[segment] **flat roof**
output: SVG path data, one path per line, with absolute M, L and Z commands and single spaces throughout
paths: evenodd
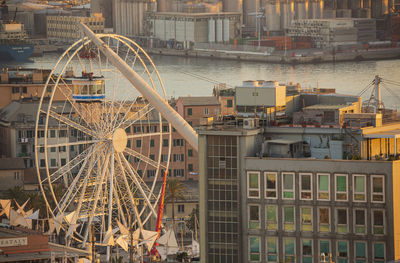
M 298 143 L 303 141 L 299 140 L 293 140 L 277 139 L 273 139 L 275 140 L 270 140 L 264 141 L 268 143 L 281 144 L 285 144 L 285 145 Z
M 320 109 L 331 110 L 335 110 L 348 107 L 352 105 L 338 104 L 331 105 L 329 104 L 315 104 L 317 105 L 313 105 L 309 106 L 303 108 L 306 109 Z
M 364 138 L 372 138 L 370 139 L 377 138 L 400 138 L 400 129 L 394 129 L 392 130 L 379 132 L 367 134 L 364 135 Z

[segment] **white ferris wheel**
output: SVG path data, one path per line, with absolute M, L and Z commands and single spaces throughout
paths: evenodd
M 98 242 L 102 243 L 107 237 L 106 232 L 122 224 L 127 228 L 145 228 L 150 218 L 156 216 L 156 207 L 160 198 L 160 189 L 156 187 L 156 181 L 168 169 L 172 144 L 165 141 L 171 141 L 171 124 L 165 120 L 157 107 L 151 104 L 127 79 L 121 72 L 91 39 L 86 37 L 76 42 L 63 53 L 50 74 L 42 94 L 37 115 L 35 145 L 36 166 L 41 190 L 47 204 L 49 216 L 57 231 L 63 231 L 65 236 L 85 247 L 90 240 L 91 228 L 95 226 Z M 162 99 L 165 105 L 167 101 L 166 93 L 158 71 L 152 61 L 143 49 L 130 39 L 119 35 L 97 34 L 96 38 L 100 40 L 114 52 L 120 62 L 132 69 L 154 94 Z M 64 190 L 60 193 L 56 187 L 62 183 Z M 148 175 L 152 182 L 144 182 Z

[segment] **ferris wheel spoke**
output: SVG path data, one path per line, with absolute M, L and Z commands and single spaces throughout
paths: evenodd
M 97 178 L 95 188 L 96 189 L 95 198 L 93 202 L 92 209 L 91 209 L 88 221 L 88 226 L 90 226 L 93 220 L 95 213 L 97 209 L 97 205 L 100 197 L 100 193 L 102 189 L 102 187 L 106 172 L 108 168 L 109 162 L 105 161 L 103 165 L 101 174 L 100 178 Z M 83 244 L 86 245 L 87 238 L 88 234 L 88 228 L 87 230 L 84 237 Z M 109 153 L 106 153 L 105 160 L 108 160 L 110 156 L 111 153 L 107 152 Z
M 84 145 L 88 145 L 101 142 L 103 142 L 106 140 L 91 140 L 89 141 L 83 141 L 69 142 L 53 144 L 49 144 L 41 146 L 36 146 L 39 148 L 45 147 L 48 148 L 60 147 L 67 146 L 65 147 L 71 146 Z
M 135 157 L 152 166 L 156 168 L 160 166 L 163 168 L 165 168 L 167 167 L 159 162 L 157 162 L 130 148 L 125 148 L 124 153 L 131 155 L 129 156 Z
M 99 135 L 95 132 L 72 120 L 67 117 L 63 116 L 62 115 L 50 110 L 48 113 L 46 111 L 42 110 L 40 111 L 45 114 L 49 114 L 49 116 L 65 124 L 86 134 L 95 138 L 99 137 L 97 136 Z
M 137 221 L 138 222 L 141 229 L 143 228 L 143 224 L 141 220 L 140 215 L 137 208 L 135 201 L 135 199 L 136 199 L 132 193 L 131 189 L 127 180 L 125 173 L 124 165 L 122 163 L 121 158 L 125 159 L 120 152 L 115 156 L 118 158 L 116 158 L 123 174 L 122 176 L 123 182 L 129 195 L 130 203 L 131 204 L 133 205 L 133 208 Z
M 151 211 L 156 218 L 157 214 L 147 195 L 143 189 L 141 185 L 137 179 L 137 175 L 138 176 L 131 168 L 128 161 L 124 158 L 123 158 L 125 165 L 132 176 L 134 182 L 136 186 L 139 190 L 142 196 L 147 204 L 151 210 Z
M 126 218 L 123 213 L 123 207 L 122 209 L 120 198 L 117 191 L 118 187 L 117 182 L 117 180 L 115 180 L 115 184 L 112 190 L 113 192 L 114 198 L 116 201 L 117 206 L 118 208 L 118 212 L 120 216 L 121 220 L 122 218 L 122 222 L 125 226 L 127 225 Z
M 85 160 L 78 173 L 74 179 L 68 190 L 60 200 L 63 200 L 60 210 L 62 211 L 69 206 L 72 201 L 75 201 L 75 197 L 79 192 L 82 187 L 81 196 L 79 200 L 78 211 L 79 212 L 83 199 L 83 197 L 86 191 L 87 181 L 88 183 L 88 178 L 90 177 L 92 170 L 94 166 L 98 161 L 100 159 L 97 153 L 97 149 L 93 149 L 92 151 Z M 75 187 L 75 186 L 81 178 L 82 174 L 84 174 L 84 178 L 76 188 Z M 89 164 L 86 170 L 86 166 L 89 161 Z M 96 156 L 96 160 L 95 158 L 94 156 Z
M 114 126 L 114 129 L 121 128 L 125 129 L 130 126 L 141 120 L 152 111 L 154 110 L 154 107 L 149 104 L 143 107 L 143 108 L 131 115 L 125 114 L 125 115 L 121 121 Z
M 128 176 L 130 180 L 131 179 L 133 183 L 134 186 L 135 184 L 135 180 L 137 180 L 140 185 L 144 187 L 141 188 L 145 189 L 146 193 L 147 196 L 148 194 L 151 198 L 156 199 L 157 199 L 153 192 L 144 181 L 143 179 L 138 173 L 135 168 L 132 167 L 131 163 L 127 162 L 127 165 L 129 165 L 129 170 L 133 171 L 133 174 L 129 172 L 125 174 L 129 175 Z
M 158 136 L 167 135 L 166 133 L 160 132 L 154 132 L 152 133 L 148 133 L 132 134 L 127 136 L 128 139 L 142 138 L 145 137 Z
M 48 182 L 50 179 L 50 183 L 54 183 L 56 181 L 62 176 L 65 174 L 67 174 L 78 165 L 84 161 L 88 154 L 93 146 L 89 146 L 89 148 L 79 154 L 71 160 L 65 165 L 61 167 L 51 174 L 49 174 L 46 178 L 41 181 L 42 184 Z

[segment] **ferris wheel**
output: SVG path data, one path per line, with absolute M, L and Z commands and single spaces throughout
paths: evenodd
M 65 236 L 85 247 L 90 240 L 91 230 L 94 226 L 99 242 L 107 243 L 107 231 L 119 227 L 145 229 L 151 217 L 156 217 L 156 207 L 159 201 L 161 190 L 156 187 L 156 182 L 168 169 L 171 151 L 171 125 L 153 105 L 144 97 L 134 87 L 89 38 L 83 38 L 75 43 L 64 52 L 55 65 L 49 76 L 40 99 L 36 122 L 35 151 L 37 172 L 41 190 L 48 208 L 49 216 L 56 232 L 63 231 Z M 96 37 L 102 41 L 127 65 L 166 103 L 167 98 L 163 83 L 153 62 L 144 50 L 133 41 L 123 36 L 97 33 Z

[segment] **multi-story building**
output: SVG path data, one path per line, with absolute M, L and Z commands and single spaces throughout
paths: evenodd
M 91 17 L 73 16 L 47 16 L 47 38 L 57 40 L 61 40 L 67 42 L 75 41 L 83 37 L 83 33 L 79 26 L 81 22 L 88 26 L 94 33 L 104 33 L 105 22 L 102 14 L 97 13 L 90 16 Z
M 24 160 L 21 158 L 0 158 L 0 179 L 2 183 L 0 185 L 0 192 L 5 191 L 11 188 L 16 187 L 23 187 L 24 183 L 24 175 L 25 167 Z
M 52 70 L 28 69 L 21 69 L 2 69 L 0 76 L 0 94 L 3 94 L 0 98 L 0 109 L 2 109 L 13 101 L 18 101 L 23 99 L 32 98 L 39 98 L 42 94 L 43 88 L 46 81 L 51 71 Z M 66 99 L 58 89 L 55 94 L 53 99 L 58 101 Z M 50 84 L 44 95 L 49 97 L 51 94 L 51 87 L 54 86 Z
M 206 97 L 179 97 L 176 103 L 176 110 L 191 126 L 196 127 L 206 124 L 209 118 L 213 119 L 217 119 L 221 114 L 221 104 L 215 96 L 208 96 Z
M 265 140 L 264 129 L 229 127 L 215 129 L 199 130 L 199 144 L 201 257 L 209 262 L 323 262 L 325 254 L 327 262 L 331 256 L 334 262 L 384 262 L 400 259 L 400 228 L 396 222 L 399 222 L 400 194 L 399 161 L 382 160 L 378 161 L 355 160 L 309 159 L 298 156 L 294 158 L 273 158 L 260 156 L 261 146 Z
M 0 139 L 0 156 L 14 158 L 19 157 L 23 158 L 26 168 L 35 167 L 35 147 L 34 143 L 35 137 L 35 122 L 38 105 L 38 101 L 26 100 L 19 102 L 15 101 L 3 108 L 1 112 Z M 79 149 L 73 146 L 69 147 L 62 146 L 60 147 L 53 147 L 48 149 L 48 159 L 49 167 L 54 169 L 64 165 L 72 158 L 76 155 Z M 66 127 L 62 126 L 56 120 L 49 118 L 47 143 L 59 144 L 63 142 L 74 141 L 77 136 Z M 39 145 L 44 145 L 44 130 L 43 119 L 39 119 L 39 128 L 37 136 Z M 38 162 L 41 167 L 45 167 L 45 157 L 44 148 L 39 148 Z M 53 102 L 56 111 L 67 110 L 69 109 L 63 101 Z

